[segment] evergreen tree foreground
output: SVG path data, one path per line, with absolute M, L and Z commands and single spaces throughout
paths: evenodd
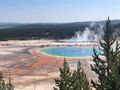
M 97 55 L 97 53 L 96 49 L 93 49 L 94 53 L 93 58 L 94 63 L 95 64 L 91 65 L 92 71 L 93 71 L 98 75 L 98 79 L 97 81 L 91 80 L 92 86 L 93 87 L 97 90 L 120 90 L 120 72 L 119 74 L 120 70 L 120 48 L 118 43 L 116 40 L 116 36 L 113 32 L 114 32 L 114 30 L 110 22 L 109 17 L 107 21 L 106 19 L 106 22 L 105 26 L 103 30 L 104 30 L 104 35 L 102 36 L 102 40 L 100 42 L 100 49 L 102 52 L 102 54 L 101 53 L 100 55 L 102 55 L 105 57 L 105 60 L 101 59 L 99 55 L 98 53 Z M 115 40 L 116 41 L 116 45 L 115 47 L 117 48 L 113 49 L 113 44 L 115 44 Z
M 90 87 L 90 86 L 85 74 L 84 73 L 81 67 L 80 61 L 79 61 L 77 66 L 77 70 L 74 70 L 73 73 L 71 72 L 67 62 L 66 61 L 65 59 L 63 65 L 60 69 L 60 79 L 56 79 L 55 81 L 56 85 L 54 88 L 54 90 L 91 90 Z
M 0 72 L 0 90 L 14 90 L 14 86 L 12 84 L 10 76 L 8 82 L 9 83 L 5 82 L 5 80 L 3 78 L 2 72 Z

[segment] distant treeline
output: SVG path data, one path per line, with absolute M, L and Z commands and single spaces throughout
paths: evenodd
M 13 28 L 8 28 L 0 29 L 0 40 L 24 40 L 39 39 L 64 39 L 71 38 L 73 35 L 74 37 L 74 35 L 76 31 L 80 31 L 83 32 L 87 26 L 88 28 L 90 23 L 70 23 L 68 24 L 31 24 L 19 26 L 17 26 Z M 117 25 L 114 25 L 115 30 L 118 29 L 119 31 L 120 27 L 120 24 L 115 24 Z M 91 29 L 94 30 L 95 30 L 95 28 Z

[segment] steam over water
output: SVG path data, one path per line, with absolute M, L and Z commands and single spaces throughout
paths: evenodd
M 99 40 L 99 39 L 98 35 L 93 32 L 92 32 L 87 28 L 83 33 L 79 32 L 81 31 L 75 32 L 75 36 L 73 36 L 71 40 L 78 41 L 95 41 Z
M 99 26 L 95 28 L 95 30 L 90 29 L 93 28 L 95 25 L 95 23 L 91 23 L 93 24 L 90 24 L 90 26 L 85 28 L 85 29 L 82 33 L 81 31 L 75 32 L 75 35 L 69 40 L 72 41 L 96 41 L 100 40 L 101 36 L 103 32 L 103 30 L 102 32 L 103 27 L 104 26 L 100 25 Z

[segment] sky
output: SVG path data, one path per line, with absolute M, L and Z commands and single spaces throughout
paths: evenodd
M 51 23 L 58 22 L 56 23 L 67 22 L 72 22 L 89 21 L 96 21 L 105 20 L 109 15 L 110 19 L 120 19 L 120 0 L 0 0 L 0 22 L 9 23 L 7 22 L 24 23 Z

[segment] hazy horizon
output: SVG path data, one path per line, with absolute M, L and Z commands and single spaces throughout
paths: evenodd
M 120 1 L 118 0 L 0 0 L 0 23 L 62 23 L 77 22 L 94 21 L 99 21 L 106 20 L 109 15 L 110 19 L 115 20 L 120 19 L 120 11 L 119 13 L 120 5 Z

